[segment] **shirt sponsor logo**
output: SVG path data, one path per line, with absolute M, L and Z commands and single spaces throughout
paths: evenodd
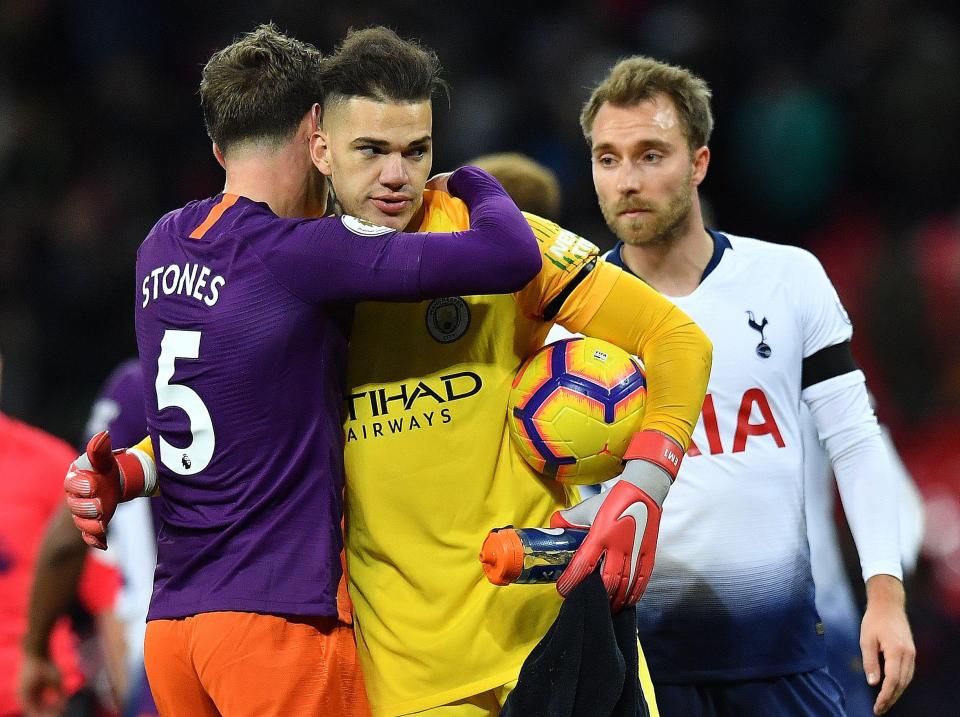
M 768 435 L 764 440 L 772 440 L 778 448 L 785 448 L 785 442 L 767 396 L 761 388 L 756 387 L 745 390 L 737 410 L 736 423 L 730 445 L 732 454 L 746 451 L 749 437 L 758 440 Z M 721 430 L 713 395 L 709 393 L 705 396 L 701 414 L 701 418 L 708 442 L 704 451 L 691 439 L 686 455 L 690 457 L 699 456 L 705 452 L 711 455 L 724 454 L 725 450 L 721 435 Z
M 362 236 L 377 236 L 389 233 L 395 231 L 389 227 L 378 225 L 356 217 L 348 215 L 343 215 L 340 220 L 346 228 L 353 233 Z
M 346 397 L 348 420 L 345 429 L 347 443 L 357 440 L 398 434 L 408 431 L 450 423 L 456 417 L 449 407 L 439 405 L 448 404 L 474 396 L 481 391 L 483 384 L 479 375 L 471 371 L 463 371 L 434 378 L 404 383 L 389 388 L 383 387 L 355 393 Z
M 433 339 L 442 344 L 450 343 L 462 337 L 470 326 L 471 314 L 468 304 L 460 297 L 446 297 L 432 300 L 426 310 L 426 328 Z

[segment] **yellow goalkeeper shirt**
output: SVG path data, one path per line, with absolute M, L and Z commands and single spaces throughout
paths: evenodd
M 510 447 L 505 413 L 512 380 L 522 361 L 540 347 L 551 324 L 541 317 L 563 304 L 556 319 L 570 329 L 612 340 L 633 353 L 656 352 L 660 333 L 674 331 L 662 357 L 678 375 L 667 392 L 651 389 L 644 426 L 666 431 L 686 446 L 701 405 L 709 367 L 709 343 L 688 319 L 649 287 L 602 262 L 566 297 L 563 290 L 599 252 L 592 244 L 546 220 L 527 215 L 545 257 L 540 275 L 517 294 L 453 297 L 415 303 L 366 303 L 357 305 L 351 337 L 345 419 L 346 505 L 346 547 L 350 594 L 354 602 L 356 638 L 374 715 L 399 715 L 445 704 L 514 680 L 525 658 L 556 617 L 561 600 L 553 584 L 495 587 L 486 581 L 477 554 L 489 529 L 510 524 L 520 527 L 548 525 L 551 513 L 574 503 L 575 490 L 534 473 Z M 470 227 L 466 205 L 446 194 L 427 191 L 421 231 L 455 231 Z M 631 330 L 630 341 L 616 341 L 619 330 L 609 316 L 588 328 L 607 296 L 632 300 L 621 328 Z M 650 324 L 645 333 L 628 322 Z

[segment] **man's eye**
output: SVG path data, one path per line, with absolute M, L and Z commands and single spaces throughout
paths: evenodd
M 597 161 L 601 166 L 608 167 L 612 167 L 616 162 L 615 158 L 609 155 L 603 155 L 598 158 Z
M 372 146 L 361 146 L 356 149 L 364 156 L 367 157 L 371 157 L 377 155 L 382 153 L 379 148 Z
M 663 155 L 657 152 L 648 152 L 643 155 L 643 160 L 648 163 L 656 163 L 663 159 Z
M 423 158 L 426 154 L 426 149 L 422 148 L 417 148 L 409 150 L 405 153 L 406 157 L 414 159 L 419 159 Z

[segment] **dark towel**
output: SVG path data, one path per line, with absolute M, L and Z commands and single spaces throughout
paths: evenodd
M 615 616 L 611 615 L 608 598 L 597 571 L 574 589 L 563 603 L 557 618 L 544 637 L 532 651 L 522 666 L 516 688 L 510 694 L 499 717 L 650 717 L 639 683 L 636 614 L 633 608 L 626 608 Z

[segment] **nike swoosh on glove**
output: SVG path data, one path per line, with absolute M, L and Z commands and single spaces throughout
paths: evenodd
M 588 528 L 588 535 L 557 583 L 558 592 L 565 596 L 602 562 L 600 573 L 614 612 L 638 602 L 650 578 L 653 568 L 663 502 L 675 477 L 682 454 L 680 447 L 671 439 L 655 431 L 644 431 L 638 434 L 627 453 L 628 460 L 619 481 L 609 490 L 590 498 L 571 508 L 553 513 L 551 528 Z

